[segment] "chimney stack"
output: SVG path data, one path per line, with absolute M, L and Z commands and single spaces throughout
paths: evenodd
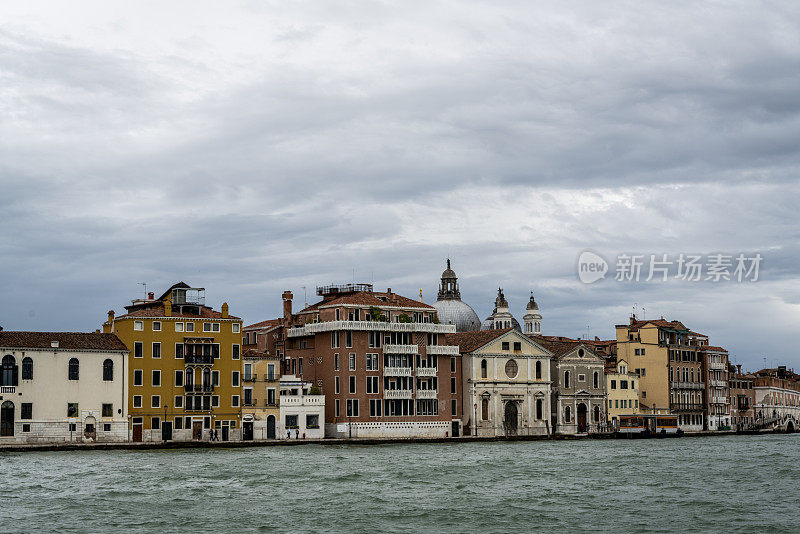
M 736 366 L 737 370 L 737 374 L 741 375 L 742 373 L 741 368 L 742 368 L 741 364 L 737 364 Z
M 285 290 L 282 295 L 283 303 L 283 317 L 287 325 L 291 319 L 292 313 L 292 303 L 293 295 L 291 291 Z
M 154 300 L 154 292 L 148 292 L 148 299 L 150 300 Z
M 114 310 L 109 310 L 108 313 L 108 321 L 111 322 L 114 320 L 115 314 Z
M 168 298 L 164 300 L 164 313 L 166 317 L 170 317 L 172 314 L 172 303 L 170 299 L 171 298 Z
M 229 307 L 227 303 L 228 302 L 224 302 L 221 308 L 222 318 L 228 318 L 229 316 Z

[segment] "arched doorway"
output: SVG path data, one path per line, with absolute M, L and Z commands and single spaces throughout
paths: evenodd
M 505 408 L 505 415 L 504 424 L 506 435 L 516 435 L 518 427 L 518 409 L 515 401 L 507 401 Z
M 14 421 L 15 413 L 14 404 L 10 401 L 4 401 L 0 407 L 0 436 L 14 436 Z
M 89 416 L 85 419 L 84 426 L 84 437 L 88 439 L 96 440 L 96 420 L 94 416 Z
M 577 429 L 578 433 L 586 433 L 588 429 L 587 426 L 587 406 L 583 403 L 579 403 L 577 407 Z
M 787 422 L 786 431 L 788 433 L 792 433 L 795 431 L 795 427 L 792 421 Z
M 269 415 L 267 418 L 267 439 L 276 439 L 276 419 L 274 415 Z

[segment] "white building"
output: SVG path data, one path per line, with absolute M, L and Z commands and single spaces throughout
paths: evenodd
M 474 436 L 477 420 L 477 436 L 503 436 L 549 434 L 551 394 L 550 363 L 551 353 L 516 329 L 511 328 L 503 330 L 488 330 L 447 335 L 447 344 L 459 345 L 462 356 L 463 425 Z
M 128 439 L 127 402 L 127 360 L 129 351 L 116 335 L 99 333 L 27 332 L 0 331 L 0 362 L 2 366 L 2 384 L 0 388 L 0 442 L 124 441 Z
M 280 419 L 278 431 L 278 438 L 301 439 L 323 439 L 325 434 L 324 422 L 325 404 L 325 396 L 320 394 L 313 394 L 313 385 L 309 382 L 305 382 L 293 375 L 283 375 L 280 380 Z

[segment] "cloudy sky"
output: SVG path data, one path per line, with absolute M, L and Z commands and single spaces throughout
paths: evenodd
M 460 277 L 463 297 L 485 318 L 501 285 L 519 320 L 532 289 L 543 311 L 545 334 L 610 337 L 636 306 L 640 316 L 678 319 L 728 349 L 748 369 L 778 362 L 800 367 L 795 341 L 800 321 L 800 179 L 800 6 L 795 2 L 564 2 L 551 2 L 181 2 L 7 2 L 0 5 L 0 324 L 6 329 L 91 330 L 147 287 L 159 293 L 178 279 L 207 289 L 208 302 L 218 307 L 224 299 L 248 324 L 278 314 L 281 290 L 292 289 L 299 301 L 317 285 L 358 279 L 432 302 L 448 255 Z M 762 254 L 758 282 L 614 281 L 615 260 L 619 254 Z M 610 275 L 595 284 L 581 284 L 576 275 L 576 258 L 589 248 L 610 261 Z

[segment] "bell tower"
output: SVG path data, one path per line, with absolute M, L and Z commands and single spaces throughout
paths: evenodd
M 524 321 L 524 333 L 526 334 L 542 336 L 541 325 L 542 315 L 540 314 L 538 305 L 535 300 L 532 291 L 531 293 L 530 300 L 526 307 L 526 313 L 523 319 Z

